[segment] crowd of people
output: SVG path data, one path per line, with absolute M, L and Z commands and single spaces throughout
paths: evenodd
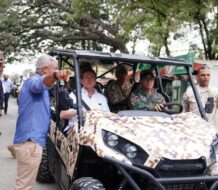
M 48 55 L 42 55 L 37 59 L 36 66 L 36 72 L 26 79 L 22 86 L 19 97 L 18 117 L 16 124 L 16 129 L 13 144 L 9 148 L 17 162 L 16 190 L 20 190 L 31 189 L 35 182 L 37 173 L 42 155 L 42 150 L 45 145 L 45 140 L 50 124 L 50 98 L 48 90 L 59 80 L 67 80 L 70 73 L 66 70 L 58 70 L 58 63 L 56 59 Z M 82 110 L 85 111 L 92 109 L 116 112 L 123 109 L 127 109 L 153 111 L 162 111 L 165 100 L 163 96 L 159 93 L 155 87 L 155 81 L 156 75 L 153 70 L 147 70 L 141 71 L 140 76 L 139 84 L 135 87 L 129 80 L 127 68 L 122 65 L 118 65 L 115 71 L 116 80 L 111 81 L 106 87 L 105 94 L 101 94 L 95 89 L 96 83 L 96 72 L 89 67 L 81 69 L 81 81 L 82 87 L 81 91 L 82 99 Z M 209 86 L 210 78 L 210 72 L 208 67 L 201 67 L 197 73 L 197 89 L 209 120 L 212 124 L 216 125 L 215 118 L 218 106 L 218 92 L 216 88 Z M 7 115 L 8 107 L 8 102 L 13 85 L 8 80 L 8 75 L 4 75 L 3 80 L 0 80 L 0 116 L 2 116 L 2 109 Z M 184 111 L 197 113 L 197 106 L 192 89 L 188 88 L 183 97 L 184 103 Z M 61 110 L 60 115 L 60 119 L 65 120 L 69 120 L 67 127 L 65 129 L 66 133 L 77 121 L 77 114 L 76 109 L 72 108 L 65 110 Z M 3 52 L 0 51 L 0 75 L 3 71 L 4 65 L 4 59 Z M 70 98 L 76 103 L 76 96 L 73 90 L 70 94 Z M 208 108 L 208 100 L 212 104 Z

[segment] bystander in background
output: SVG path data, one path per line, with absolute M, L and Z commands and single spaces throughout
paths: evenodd
M 216 122 L 216 117 L 218 105 L 218 89 L 210 85 L 209 86 L 210 80 L 210 71 L 208 67 L 209 66 L 204 65 L 204 66 L 199 68 L 197 72 L 196 81 L 197 79 L 197 84 L 196 86 L 198 91 L 200 95 L 200 98 L 206 113 L 208 120 L 211 124 L 215 125 L 217 130 L 218 130 L 218 125 Z M 186 92 L 185 92 L 183 97 L 184 105 L 184 111 L 188 112 L 192 112 L 199 115 L 200 114 L 198 108 L 194 94 L 192 90 L 192 88 L 188 87 Z
M 3 104 L 4 96 L 3 87 L 1 79 L 1 75 L 3 71 L 4 67 L 4 56 L 2 51 L 0 49 L 0 118 L 2 116 Z M 1 135 L 1 131 L 0 133 Z
M 10 97 L 13 87 L 13 83 L 9 80 L 9 75 L 4 74 L 2 83 L 4 92 L 4 112 L 5 116 L 7 114 L 8 106 L 9 97 Z

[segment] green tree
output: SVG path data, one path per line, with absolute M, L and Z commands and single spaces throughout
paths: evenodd
M 30 54 L 35 51 L 47 51 L 54 48 L 69 48 L 80 49 L 101 50 L 108 45 L 111 51 L 119 50 L 122 52 L 128 52 L 126 44 L 131 41 L 133 42 L 132 53 L 134 53 L 136 42 L 141 39 L 146 39 L 150 41 L 149 54 L 160 56 L 161 51 L 165 50 L 166 55 L 170 56 L 171 54 L 169 46 L 171 41 L 183 37 L 182 28 L 186 26 L 199 31 L 202 41 L 206 58 L 211 59 L 217 59 L 218 43 L 218 31 L 217 26 L 218 22 L 218 18 L 217 14 L 218 4 L 217 0 L 182 0 L 178 1 L 166 0 L 148 0 L 144 1 L 140 0 L 101 0 L 103 1 L 95 0 L 16 0 L 7 11 L 5 16 L 0 21 L 0 46 L 5 48 L 8 53 L 16 52 L 26 54 Z
M 0 3 L 0 13 L 4 12 L 10 5 L 12 1 L 13 0 L 1 0 Z
M 47 51 L 54 48 L 77 48 L 100 50 L 106 45 L 110 46 L 112 51 L 120 50 L 122 52 L 128 52 L 125 41 L 129 41 L 122 36 L 122 31 L 120 31 L 120 24 L 118 19 L 116 19 L 116 5 L 108 3 L 99 3 L 99 1 L 83 0 L 68 0 L 64 1 L 50 0 L 17 0 L 7 12 L 7 16 L 1 21 L 0 26 L 1 36 L 0 45 L 6 48 L 8 53 L 17 52 L 22 53 L 30 53 L 36 51 Z
M 130 33 L 135 27 L 140 33 L 134 33 L 140 38 L 148 39 L 150 42 L 150 53 L 156 56 L 159 56 L 162 49 L 164 48 L 166 55 L 170 56 L 171 53 L 169 47 L 171 40 L 175 40 L 184 36 L 181 29 L 188 26 L 193 30 L 197 30 L 201 37 L 206 59 L 218 59 L 217 53 L 218 49 L 217 42 L 218 44 L 218 27 L 217 29 L 218 21 L 218 0 L 189 0 L 191 1 L 183 0 L 178 1 L 166 0 L 148 0 L 144 1 L 138 0 L 131 0 L 124 9 L 123 13 L 127 19 L 125 23 L 125 32 Z
M 162 49 L 164 49 L 167 56 L 170 56 L 171 54 L 169 46 L 172 40 L 174 40 L 183 37 L 183 34 L 178 30 L 183 27 L 185 22 L 184 16 L 186 13 L 186 5 L 187 1 L 185 0 L 176 1 L 168 0 L 148 0 L 144 1 L 138 0 L 134 0 L 136 1 L 131 1 L 125 9 L 124 12 L 127 15 L 128 19 L 125 23 L 126 30 L 124 31 L 129 32 L 135 27 L 139 28 L 140 34 L 140 38 L 148 39 L 150 42 L 150 53 L 156 56 L 160 55 Z
M 215 0 L 191 0 L 193 1 L 189 1 L 187 8 L 187 9 L 189 13 L 191 23 L 193 23 L 195 28 L 194 29 L 199 31 L 201 38 L 204 50 L 205 58 L 208 59 L 212 60 L 214 59 L 218 59 L 218 2 Z

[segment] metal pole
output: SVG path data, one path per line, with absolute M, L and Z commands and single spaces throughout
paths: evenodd
M 80 76 L 80 71 L 78 62 L 76 58 L 76 55 L 74 54 L 71 56 L 73 57 L 75 72 L 76 88 L 77 105 L 77 109 L 78 117 L 79 126 L 80 128 L 83 124 L 83 120 L 82 105 L 82 98 L 81 91 Z

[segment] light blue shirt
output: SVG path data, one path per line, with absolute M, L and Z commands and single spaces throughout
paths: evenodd
M 21 89 L 19 101 L 18 116 L 16 126 L 16 130 L 14 140 L 14 144 L 19 144 L 24 142 L 30 140 L 37 143 L 42 147 L 44 147 L 45 143 L 46 136 L 49 128 L 50 120 L 50 99 L 48 91 L 48 87 L 43 83 L 44 77 L 36 73 L 35 75 L 27 79 L 24 83 Z

